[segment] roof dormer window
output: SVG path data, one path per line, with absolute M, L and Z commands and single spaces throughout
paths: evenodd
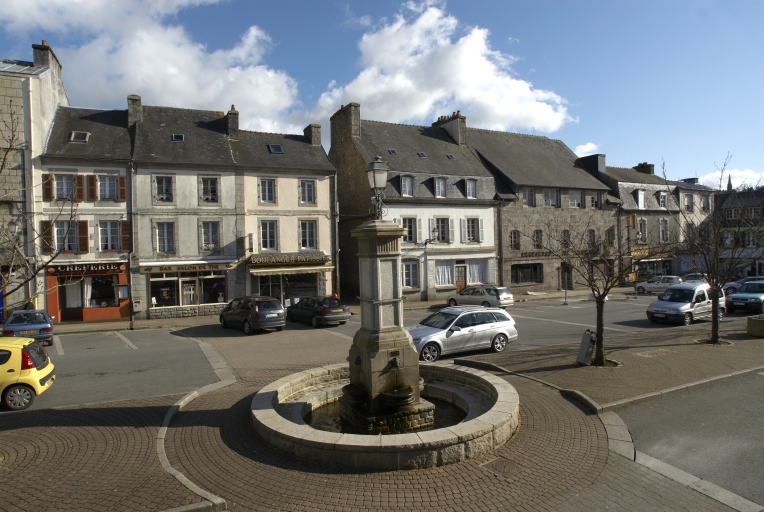
M 88 143 L 90 133 L 81 131 L 71 131 L 69 142 Z
M 283 148 L 282 145 L 276 144 L 268 144 L 268 148 L 271 154 L 284 154 Z
M 417 155 L 420 157 L 426 157 L 426 154 L 425 153 L 420 151 L 421 152 L 417 152 Z
M 455 156 L 452 154 L 446 154 L 447 158 L 451 160 L 455 160 Z
M 388 149 L 389 154 L 393 155 L 397 155 L 397 151 L 394 149 Z
M 172 134 L 171 140 L 174 142 L 183 142 L 184 140 L 184 134 L 174 134 L 176 133 Z

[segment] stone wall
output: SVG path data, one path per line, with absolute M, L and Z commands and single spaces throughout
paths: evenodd
M 192 317 L 199 316 L 218 315 L 226 304 L 221 303 L 216 304 L 193 306 L 184 306 L 161 308 L 150 308 L 148 311 L 148 318 L 156 319 L 159 318 L 169 318 Z

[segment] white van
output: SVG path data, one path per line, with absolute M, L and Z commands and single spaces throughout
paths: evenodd
M 666 290 L 659 300 L 649 305 L 646 314 L 648 319 L 655 323 L 663 321 L 678 322 L 688 326 L 695 320 L 705 318 L 710 320 L 712 313 L 712 301 L 709 295 L 710 287 L 707 283 L 702 284 L 681 284 L 672 286 Z M 719 306 L 718 311 L 719 319 L 721 322 L 726 311 L 724 293 L 720 289 L 718 302 Z

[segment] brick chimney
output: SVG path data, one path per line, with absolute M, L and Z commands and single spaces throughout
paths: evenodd
M 238 139 L 239 131 L 239 114 L 234 105 L 232 105 L 225 118 L 226 130 L 227 134 L 230 139 Z
M 642 162 L 644 163 L 640 163 L 632 168 L 638 172 L 645 174 L 654 175 L 654 164 L 649 164 L 646 162 Z
M 440 127 L 446 129 L 457 144 L 462 145 L 467 145 L 466 128 L 466 116 L 461 115 L 460 111 L 456 111 L 450 116 L 440 116 L 436 122 L 432 123 L 432 127 Z
M 36 67 L 46 67 L 51 69 L 55 66 L 60 71 L 62 67 L 56 56 L 46 40 L 42 40 L 42 44 L 39 45 L 35 44 L 32 45 L 33 51 L 33 62 Z
M 128 109 L 128 128 L 132 127 L 136 123 L 142 121 L 142 108 L 141 97 L 137 95 L 130 95 L 127 97 Z
M 595 177 L 599 179 L 600 175 L 604 174 L 606 170 L 606 155 L 602 154 L 592 154 L 594 155 L 589 155 L 576 159 L 576 163 L 581 165 Z
M 336 124 L 338 132 L 346 127 L 350 127 L 350 137 L 360 137 L 361 133 L 360 104 L 356 103 L 350 103 L 346 105 L 342 105 L 340 109 L 331 116 L 330 121 L 333 127 Z M 332 128 L 331 133 L 334 134 L 335 130 Z
M 321 145 L 321 124 L 309 124 L 304 130 L 304 135 L 309 141 L 311 145 L 316 146 Z
M 691 184 L 698 184 L 699 182 L 699 178 L 695 177 L 693 178 L 687 178 L 680 180 L 683 182 Z

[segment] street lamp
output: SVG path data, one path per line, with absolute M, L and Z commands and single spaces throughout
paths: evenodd
M 367 176 L 370 187 L 374 192 L 374 196 L 372 200 L 374 207 L 374 214 L 376 219 L 381 219 L 386 212 L 382 201 L 385 197 L 383 192 L 387 183 L 389 168 L 380 156 L 376 156 L 372 162 L 367 166 Z
M 10 233 L 10 234 L 15 236 L 18 232 L 19 225 L 13 220 L 11 220 L 8 224 L 7 228 Z

